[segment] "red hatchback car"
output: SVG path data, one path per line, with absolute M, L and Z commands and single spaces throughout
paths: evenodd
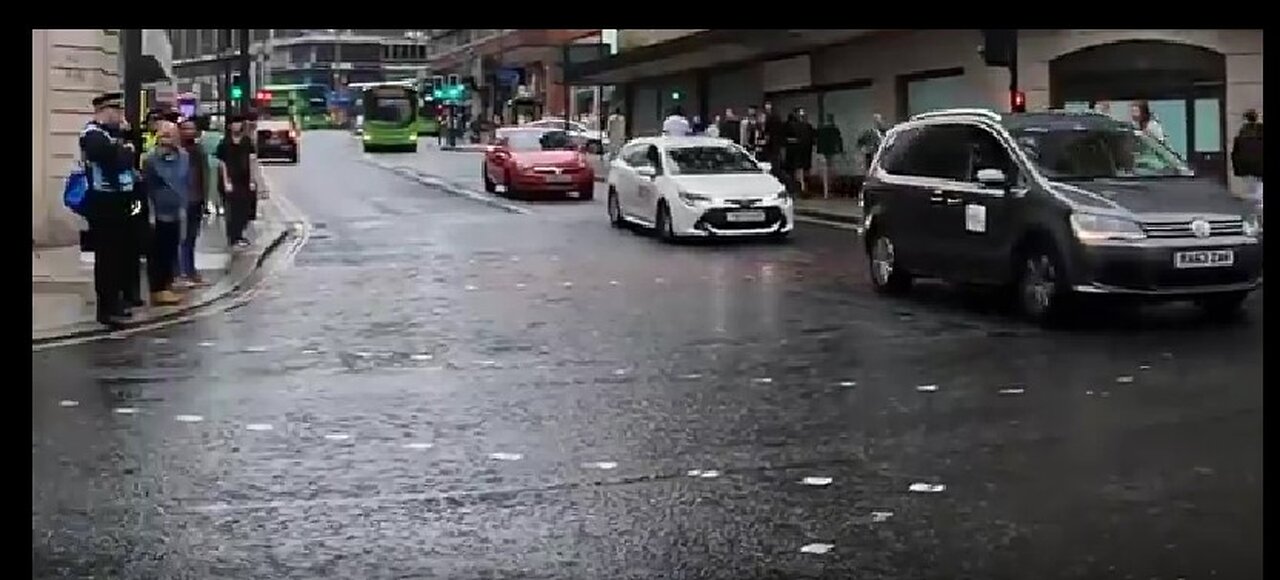
M 494 193 L 498 185 L 505 186 L 507 196 L 557 194 L 584 200 L 592 200 L 594 188 L 594 172 L 585 153 L 572 145 L 571 139 L 558 139 L 564 132 L 540 128 L 515 127 L 500 129 L 496 133 L 496 143 L 486 152 L 482 170 L 485 191 Z

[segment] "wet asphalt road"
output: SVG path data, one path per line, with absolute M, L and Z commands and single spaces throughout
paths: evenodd
M 1140 317 L 1098 313 L 1069 331 L 1045 332 L 1019 323 L 983 297 L 930 285 L 899 301 L 872 295 L 852 232 L 802 225 L 793 243 L 672 246 L 608 227 L 602 202 L 533 204 L 528 215 L 512 214 L 420 185 L 358 161 L 355 141 L 341 133 L 308 133 L 301 166 L 273 169 L 275 185 L 309 216 L 315 232 L 295 260 L 243 309 L 127 338 L 33 353 L 33 578 L 1037 578 L 1259 578 L 1262 573 L 1262 298 L 1253 298 L 1250 320 L 1226 324 L 1203 322 L 1192 308 L 1149 309 Z M 946 485 L 939 493 L 909 492 L 913 482 Z M 831 544 L 826 554 L 802 552 L 811 544 Z M 827 485 L 804 485 L 805 477 L 831 478 Z

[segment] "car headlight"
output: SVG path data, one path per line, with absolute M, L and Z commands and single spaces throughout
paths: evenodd
M 372 135 L 367 133 L 364 133 L 363 135 L 363 139 L 367 141 L 372 139 Z
M 1090 242 L 1112 240 L 1140 240 L 1146 237 L 1144 232 L 1136 222 L 1124 218 L 1084 213 L 1072 213 L 1070 221 L 1077 239 L 1083 242 Z
M 1263 233 L 1263 223 L 1262 216 L 1257 214 L 1248 216 L 1244 216 L 1242 224 L 1242 232 L 1245 236 L 1252 237 L 1257 237 Z
M 708 203 L 712 200 L 709 196 L 682 191 L 678 195 L 683 202 L 688 205 L 693 206 L 699 203 Z

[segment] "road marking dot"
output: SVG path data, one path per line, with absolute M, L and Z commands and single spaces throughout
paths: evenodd
M 515 287 L 518 289 L 524 289 L 526 286 L 526 284 L 524 283 L 516 283 Z
M 132 415 L 137 413 L 137 409 L 130 407 L 118 407 L 113 410 L 114 413 L 124 415 Z
M 159 337 L 152 340 L 153 344 L 157 344 L 158 345 L 162 344 L 166 344 L 170 341 L 169 340 L 168 338 Z
M 1001 389 L 997 392 L 1002 395 L 1018 395 L 1026 393 L 1024 388 L 1008 388 Z
M 212 341 L 201 341 L 198 345 L 198 346 L 206 348 L 212 347 L 216 345 L 216 343 Z
M 933 484 L 921 482 L 917 482 L 910 485 L 908 489 L 909 491 L 919 493 L 939 493 L 945 490 L 946 486 L 943 484 Z
M 692 380 L 701 378 L 704 376 L 700 373 L 688 373 L 680 376 L 679 378 L 686 380 Z
M 273 430 L 273 426 L 271 424 L 259 423 L 255 423 L 246 425 L 246 429 L 250 431 L 269 431 Z
M 573 283 L 567 281 L 562 283 L 562 286 L 566 288 L 569 288 L 573 286 Z
M 477 290 L 477 287 L 473 285 L 467 285 L 463 288 L 468 291 L 473 291 Z
M 503 461 L 517 461 L 523 458 L 522 454 L 517 453 L 495 452 L 496 453 L 491 453 L 489 457 L 494 460 Z
M 350 435 L 346 433 L 329 433 L 324 435 L 325 439 L 333 441 L 342 441 L 350 439 Z
M 613 375 L 617 376 L 621 376 L 627 374 L 627 369 L 621 368 L 613 370 Z
M 833 482 L 833 478 L 829 477 L 815 476 L 806 476 L 801 481 L 804 485 L 813 486 L 825 486 L 829 485 Z
M 584 467 L 606 470 L 610 470 L 614 469 L 619 465 L 615 462 L 611 461 L 599 461 L 597 462 L 584 463 Z
M 838 386 L 845 387 L 853 387 L 857 385 L 857 381 L 840 381 Z
M 920 392 L 934 392 L 938 390 L 938 385 L 920 385 L 916 387 L 916 390 Z
M 609 285 L 614 286 L 618 286 L 619 284 L 620 283 L 616 280 L 610 280 L 609 283 Z
M 1134 377 L 1126 375 L 1124 376 L 1120 376 L 1115 379 L 1115 383 L 1125 384 L 1134 383 Z
M 262 346 L 251 346 L 243 349 L 243 352 L 250 353 L 262 353 L 267 351 L 267 348 Z
M 199 415 L 175 415 L 175 420 L 179 422 L 190 423 L 195 423 L 203 421 L 203 417 Z
M 77 407 L 79 404 L 79 402 L 74 400 L 59 400 L 59 406 L 66 408 Z
M 872 511 L 871 514 L 871 521 L 874 523 L 884 522 L 894 515 L 894 512 L 890 511 Z
M 412 442 L 403 444 L 402 447 L 406 449 L 421 450 L 429 449 L 435 446 L 431 443 L 419 442 Z
M 832 550 L 835 546 L 833 544 L 821 543 L 811 543 L 801 547 L 800 551 L 803 553 L 816 554 L 825 554 Z
M 427 361 L 432 359 L 434 355 L 423 353 L 415 354 L 410 356 L 411 360 L 418 361 Z
M 697 476 L 701 478 L 716 478 L 720 476 L 721 472 L 717 470 L 706 470 L 700 472 Z
M 655 279 L 655 283 L 661 284 L 666 282 L 666 280 L 664 278 L 660 277 L 656 278 Z
M 753 379 L 753 382 L 760 384 L 769 384 L 773 382 L 773 379 L 769 377 L 761 377 Z
M 1139 370 L 1145 371 L 1150 369 L 1153 368 L 1149 365 L 1144 364 L 1139 366 Z

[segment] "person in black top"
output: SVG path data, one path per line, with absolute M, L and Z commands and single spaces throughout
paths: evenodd
M 727 108 L 719 123 L 718 129 L 720 138 L 728 139 L 736 144 L 742 144 L 741 123 L 735 114 L 732 108 Z
M 79 145 L 89 183 L 85 211 L 93 241 L 95 255 L 94 278 L 98 322 L 111 327 L 120 327 L 130 315 L 129 306 L 130 274 L 134 288 L 140 283 L 136 253 L 131 252 L 135 246 L 133 220 L 140 207 L 140 188 L 135 186 L 136 177 L 134 147 L 122 138 L 122 93 L 105 93 L 93 99 L 94 117 L 80 134 Z M 132 256 L 133 266 L 128 265 Z
M 245 132 L 245 117 L 238 115 L 233 115 L 228 118 L 228 135 L 217 147 L 215 155 L 219 162 L 219 189 L 223 196 L 227 214 L 226 227 L 228 245 L 234 248 L 244 248 L 250 244 L 244 235 L 257 194 L 252 168 L 253 159 L 255 154 L 254 146 L 250 138 Z
M 1247 182 L 1248 189 L 1247 196 L 1256 201 L 1262 201 L 1263 177 L 1263 125 L 1256 110 L 1250 109 L 1244 113 L 1244 122 L 1233 142 L 1231 158 L 1234 174 Z
M 784 176 L 782 164 L 786 134 L 785 122 L 774 110 L 772 102 L 764 102 L 763 112 L 765 117 L 763 131 L 764 142 L 762 146 L 765 160 L 771 164 L 773 173 L 777 176 Z
M 815 138 L 815 129 L 809 122 L 803 108 L 797 108 L 788 120 L 786 131 L 787 136 L 786 149 L 786 161 L 788 176 L 796 179 L 799 190 L 803 193 L 807 191 L 807 178 L 812 165 L 812 155 Z

